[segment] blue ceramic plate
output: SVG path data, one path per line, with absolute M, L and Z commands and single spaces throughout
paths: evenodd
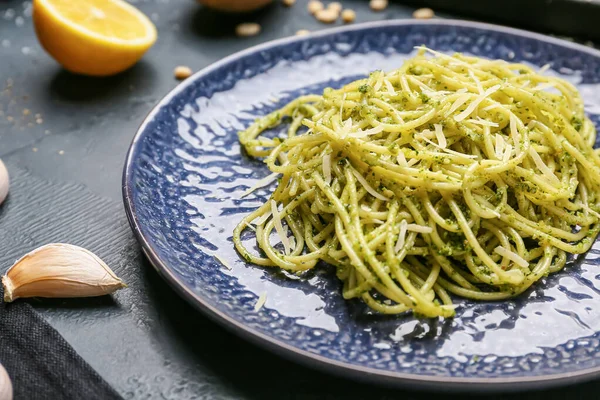
M 395 21 L 334 29 L 305 37 L 288 38 L 252 48 L 227 58 L 193 76 L 170 93 L 148 116 L 136 135 L 127 159 L 124 178 L 124 198 L 130 222 L 148 257 L 161 274 L 186 299 L 239 334 L 291 358 L 347 376 L 387 383 L 440 389 L 479 390 L 520 389 L 574 383 L 600 374 L 600 245 L 596 245 L 587 255 L 572 260 L 564 271 L 546 279 L 515 300 L 496 303 L 462 301 L 455 319 L 418 321 L 412 315 L 384 316 L 371 314 L 360 302 L 343 302 L 340 285 L 331 268 L 323 265 L 302 279 L 273 270 L 246 264 L 233 249 L 231 233 L 241 217 L 263 203 L 273 188 L 264 188 L 241 200 L 239 195 L 270 171 L 260 162 L 241 155 L 236 133 L 256 119 L 303 93 L 319 93 L 327 86 L 337 87 L 377 69 L 390 70 L 415 53 L 414 47 L 423 44 L 440 51 L 457 52 L 551 67 L 548 73 L 559 74 L 578 86 L 594 123 L 600 122 L 600 51 L 548 37 L 517 30 L 470 22 L 437 20 L 424 22 Z M 267 301 L 260 311 L 253 310 L 258 298 L 265 292 Z M 232 269 L 214 259 L 217 253 Z

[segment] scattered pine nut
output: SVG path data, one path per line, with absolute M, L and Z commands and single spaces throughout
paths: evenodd
M 339 13 L 334 10 L 330 9 L 325 9 L 317 12 L 315 16 L 318 21 L 325 23 L 331 23 L 335 22 L 338 18 L 339 17 Z
M 282 0 L 282 2 L 285 6 L 290 7 L 294 5 L 296 1 L 297 0 Z
M 297 36 L 304 36 L 310 34 L 310 31 L 305 29 L 300 29 L 302 30 L 298 30 L 296 33 Z
M 418 19 L 430 19 L 434 17 L 434 12 L 432 9 L 428 8 L 422 8 L 415 10 L 413 13 L 413 18 Z
M 387 8 L 388 4 L 388 0 L 371 0 L 370 3 L 370 8 L 374 11 L 382 11 Z
M 177 66 L 174 70 L 174 77 L 178 80 L 182 80 L 186 79 L 190 76 L 192 75 L 192 69 L 186 66 Z
M 324 9 L 324 6 L 322 2 L 317 0 L 310 0 L 308 4 L 308 10 L 311 14 L 315 14 L 320 11 Z
M 334 10 L 339 13 L 342 11 L 342 4 L 339 2 L 331 2 L 333 3 L 329 3 L 327 7 L 329 9 Z
M 260 33 L 261 29 L 260 25 L 256 23 L 240 23 L 236 28 L 236 33 L 238 36 L 245 37 L 254 36 Z
M 342 19 L 344 23 L 350 23 L 354 22 L 356 18 L 356 14 L 354 10 L 350 9 L 344 9 L 341 14 Z

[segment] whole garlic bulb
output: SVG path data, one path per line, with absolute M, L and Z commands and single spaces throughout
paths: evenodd
M 0 203 L 1 205 L 6 198 L 8 194 L 9 188 L 9 177 L 8 172 L 2 160 L 0 160 Z
M 271 0 L 197 0 L 203 5 L 220 11 L 231 12 L 247 12 L 256 10 L 267 5 L 273 1 Z
M 4 368 L 0 363 L 0 400 L 13 400 L 13 393 L 12 384 L 8 374 Z

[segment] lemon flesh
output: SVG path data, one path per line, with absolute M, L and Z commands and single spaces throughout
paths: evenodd
M 136 8 L 121 0 L 34 0 L 33 15 L 34 25 L 38 39 L 46 51 L 67 70 L 80 74 L 96 76 L 108 76 L 124 71 L 136 63 L 155 42 L 157 37 L 156 29 L 150 20 Z

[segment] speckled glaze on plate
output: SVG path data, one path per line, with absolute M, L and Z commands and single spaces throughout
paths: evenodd
M 572 383 L 600 376 L 600 243 L 587 254 L 571 260 L 565 270 L 546 279 L 513 301 L 482 303 L 458 300 L 461 305 L 454 319 L 418 321 L 412 315 L 383 316 L 370 313 L 360 302 L 343 302 L 333 270 L 324 264 L 302 278 L 246 264 L 232 248 L 232 230 L 243 215 L 260 205 L 269 195 L 273 187 L 263 188 L 240 200 L 241 193 L 270 172 L 260 161 L 252 160 L 241 154 L 236 132 L 256 119 L 303 93 L 320 93 L 325 86 L 339 86 L 375 70 L 396 68 L 415 52 L 414 46 L 423 44 L 444 52 L 458 51 L 484 57 L 552 66 L 548 73 L 561 75 L 578 86 L 586 102 L 586 110 L 596 125 L 600 120 L 600 52 L 575 44 L 519 30 L 462 21 L 435 20 L 431 21 L 393 21 L 334 29 L 304 37 L 283 39 L 243 51 L 202 70 L 176 88 L 149 114 L 135 137 L 127 159 L 124 176 L 124 200 L 130 222 L 149 259 L 166 280 L 198 308 L 241 335 L 279 353 L 312 366 L 359 379 L 431 389 L 476 391 L 529 389 Z M 263 292 L 267 303 L 257 312 L 253 308 Z M 231 269 L 214 259 L 217 253 Z

